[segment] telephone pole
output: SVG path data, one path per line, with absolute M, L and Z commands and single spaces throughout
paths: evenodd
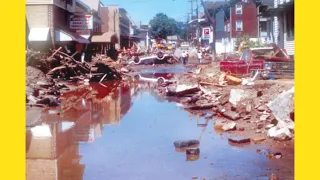
M 190 34 L 189 29 L 190 29 L 188 24 L 189 22 L 189 13 L 187 13 L 187 42 L 189 42 L 189 36 Z
M 211 24 L 213 31 L 212 35 L 213 34 L 212 40 L 214 41 L 212 43 L 213 59 L 211 60 L 215 61 L 216 57 L 216 44 L 215 44 L 216 42 L 215 37 L 216 39 L 215 35 L 216 25 L 215 19 L 216 21 L 215 14 L 216 13 L 213 13 L 213 17 L 211 17 L 209 12 L 205 5 L 204 1 L 202 0 L 201 1 L 201 3 L 204 9 L 205 14 Z
M 186 2 L 190 2 L 191 3 L 191 7 L 190 20 L 188 19 L 188 28 L 189 26 L 188 30 L 189 28 L 189 33 L 191 33 L 191 37 L 192 38 L 188 39 L 192 41 L 193 37 L 193 29 L 191 24 L 189 24 L 189 21 L 192 20 L 193 20 L 193 4 L 194 0 L 190 0 Z
M 197 44 L 197 46 L 199 42 L 200 44 L 199 39 L 200 32 L 199 29 L 199 11 L 198 0 L 196 0 L 196 13 L 197 23 L 196 32 Z

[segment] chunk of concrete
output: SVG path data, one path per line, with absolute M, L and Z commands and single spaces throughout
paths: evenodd
M 285 127 L 286 128 L 282 128 L 278 130 L 277 130 L 276 134 L 274 138 L 274 140 L 279 141 L 283 141 L 290 140 L 294 137 L 293 136 L 289 129 Z
M 224 120 L 215 120 L 214 123 L 214 129 L 221 130 L 222 130 L 222 128 L 226 123 L 226 121 Z
M 249 102 L 246 106 L 246 112 L 247 114 L 251 113 L 252 107 L 252 106 Z
M 264 137 L 256 137 L 251 140 L 255 143 L 257 143 L 262 142 L 266 140 L 266 138 Z
M 236 112 L 228 110 L 228 111 L 223 112 L 223 116 L 224 116 L 229 119 L 235 121 L 240 119 L 240 115 Z
M 227 131 L 231 131 L 236 130 L 236 123 L 234 122 L 230 122 L 222 126 L 222 130 L 226 132 Z
M 251 119 L 252 116 L 250 114 L 246 116 L 242 119 L 244 120 L 248 120 Z
M 261 105 L 256 109 L 261 112 L 268 110 L 267 109 L 267 107 L 265 105 Z
M 286 127 L 279 129 L 277 128 L 279 127 L 274 127 L 268 130 L 268 137 L 270 137 L 274 138 L 274 140 L 278 141 L 282 141 L 289 140 L 293 138 L 293 136 L 289 129 Z
M 178 140 L 180 141 L 175 141 L 174 144 L 175 148 L 184 148 L 196 145 L 198 145 L 201 143 L 197 140 Z
M 198 148 L 187 148 L 186 150 L 186 154 L 189 155 L 199 155 L 200 153 L 200 149 Z
M 229 102 L 230 96 L 229 94 L 224 94 L 226 95 L 221 96 L 219 99 L 220 104 L 223 105 L 227 104 Z
M 264 114 L 260 116 L 260 121 L 264 121 L 268 119 L 270 116 L 270 114 Z
M 232 143 L 240 144 L 245 143 L 250 143 L 250 138 L 242 136 L 237 136 L 239 137 L 232 137 L 228 138 L 228 141 Z
M 279 121 L 277 125 L 278 128 L 288 128 L 290 130 L 294 130 L 294 122 L 290 120 L 286 120 L 288 121 Z
M 174 93 L 178 96 L 182 96 L 182 95 L 194 93 L 200 91 L 199 87 L 196 85 L 178 85 L 175 90 L 176 93 Z
M 276 125 L 272 124 L 270 124 L 266 126 L 266 129 L 270 129 L 274 127 Z
M 249 97 L 250 96 L 250 92 L 248 91 L 246 91 L 242 89 L 231 89 L 230 94 L 229 101 L 231 104 L 236 106 L 239 101 Z
M 285 121 L 289 119 L 290 119 L 290 113 L 293 112 L 294 104 L 294 87 L 291 88 L 291 89 L 287 91 L 280 94 L 277 98 L 270 102 L 269 102 L 267 106 L 268 106 L 272 113 L 278 121 Z

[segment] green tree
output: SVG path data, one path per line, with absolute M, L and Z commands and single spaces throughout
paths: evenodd
M 177 33 L 180 38 L 184 40 L 187 40 L 187 32 L 188 24 L 184 22 L 177 22 L 178 30 L 178 32 Z
M 151 33 L 152 37 L 157 38 L 166 38 L 167 36 L 179 34 L 181 31 L 181 30 L 178 26 L 176 20 L 172 19 L 174 18 L 169 18 L 166 14 L 162 13 L 159 13 L 155 15 L 155 16 L 150 22 L 151 29 Z

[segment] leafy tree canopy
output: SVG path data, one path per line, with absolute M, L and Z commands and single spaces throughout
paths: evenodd
M 162 13 L 159 13 L 155 15 L 155 17 L 150 21 L 151 31 L 152 37 L 157 38 L 165 38 L 168 36 L 173 35 L 177 35 L 181 34 L 182 28 L 181 24 L 180 24 L 175 20 L 173 18 L 169 18 L 166 14 Z

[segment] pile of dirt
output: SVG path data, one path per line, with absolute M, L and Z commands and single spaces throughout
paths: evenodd
M 27 66 L 26 69 L 26 85 L 28 86 L 34 84 L 36 84 L 38 82 L 44 82 L 49 83 L 51 80 L 47 78 L 45 74 L 40 70 L 36 68 L 29 66 Z

